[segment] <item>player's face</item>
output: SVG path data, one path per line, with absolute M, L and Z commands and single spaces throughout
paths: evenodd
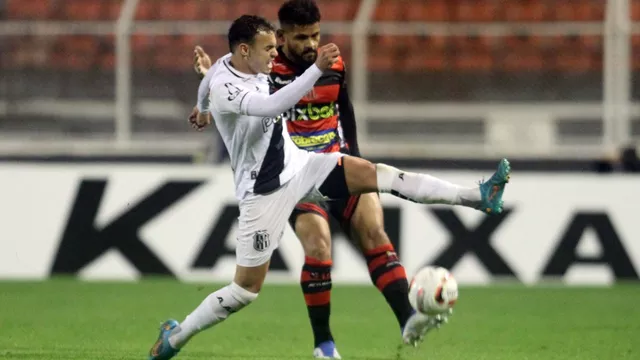
M 271 32 L 259 32 L 256 36 L 252 45 L 249 49 L 247 61 L 248 61 L 249 66 L 254 73 L 258 73 L 269 74 L 272 67 L 272 62 L 278 55 L 276 48 L 277 44 L 275 33 Z
M 287 52 L 292 58 L 291 60 L 297 63 L 308 65 L 312 64 L 316 61 L 318 48 L 320 39 L 320 26 L 319 22 L 314 24 L 305 26 L 300 26 L 296 25 L 283 29 L 282 35 L 283 45 L 287 50 Z

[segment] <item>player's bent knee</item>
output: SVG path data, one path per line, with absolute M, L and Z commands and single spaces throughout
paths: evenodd
M 310 236 L 303 240 L 303 247 L 305 252 L 305 256 L 313 258 L 322 261 L 331 260 L 331 244 L 330 240 L 322 236 Z
M 383 245 L 390 244 L 390 241 L 387 234 L 382 225 L 375 225 L 377 226 L 368 227 L 364 229 L 359 229 L 359 236 L 361 241 L 361 245 L 364 250 L 372 250 L 377 248 Z
M 295 224 L 295 228 L 296 234 L 300 241 L 304 250 L 306 256 L 322 261 L 331 260 L 331 238 L 329 226 L 327 220 L 318 214 L 314 213 L 306 213 L 297 217 Z
M 366 250 L 372 250 L 384 245 L 391 243 L 384 228 L 384 220 L 382 208 L 379 198 L 377 194 L 367 194 L 361 195 L 359 201 L 352 219 L 352 232 L 355 231 L 354 237 L 360 240 L 360 246 Z

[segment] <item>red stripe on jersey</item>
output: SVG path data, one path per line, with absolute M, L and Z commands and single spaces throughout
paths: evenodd
M 316 152 L 329 153 L 336 152 L 340 152 L 341 148 L 340 143 L 334 143 L 329 146 L 321 150 L 316 151 Z
M 276 58 L 276 61 L 273 62 L 272 70 L 270 71 L 283 75 L 292 75 L 294 74 L 294 70 L 289 67 L 285 64 L 277 61 L 278 59 Z
M 341 85 L 337 84 L 330 85 L 316 86 L 300 100 L 299 104 L 316 103 L 326 103 L 333 102 L 337 101 Z
M 337 129 L 338 125 L 338 120 L 337 115 L 331 118 L 318 121 L 287 121 L 287 128 L 290 133 L 293 132 L 301 134 L 314 132 L 325 131 L 331 129 Z

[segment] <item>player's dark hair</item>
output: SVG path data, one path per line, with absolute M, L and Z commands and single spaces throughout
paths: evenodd
M 319 8 L 314 0 L 289 0 L 281 6 L 278 12 L 278 17 L 281 27 L 290 26 L 305 26 L 315 24 L 321 20 L 321 16 Z
M 232 53 L 238 45 L 242 43 L 252 44 L 254 41 L 257 34 L 261 32 L 275 32 L 275 26 L 262 17 L 253 15 L 243 15 L 235 20 L 234 20 L 228 32 L 228 41 L 230 50 Z

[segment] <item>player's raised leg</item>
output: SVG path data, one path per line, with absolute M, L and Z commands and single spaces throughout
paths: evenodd
M 511 167 L 507 159 L 503 159 L 499 162 L 496 172 L 487 180 L 474 187 L 465 187 L 425 174 L 403 171 L 385 164 L 374 164 L 365 159 L 348 156 L 343 159 L 344 168 L 343 172 L 346 183 L 346 190 L 348 194 L 357 194 L 373 192 L 387 193 L 414 202 L 425 204 L 445 204 L 466 206 L 490 214 L 498 214 L 502 212 L 503 206 L 502 196 L 506 185 L 510 178 Z M 325 186 L 321 191 L 329 197 L 338 196 L 342 197 L 346 194 L 338 187 Z M 333 177 L 337 182 L 340 175 L 334 172 Z
M 332 282 L 331 277 L 332 258 L 331 253 L 331 236 L 328 221 L 328 215 L 323 203 L 303 203 L 297 206 L 289 220 L 302 245 L 305 255 L 305 262 L 301 271 L 300 282 L 308 312 L 314 339 L 314 350 L 313 354 L 315 358 L 323 358 L 340 359 L 330 327 L 331 299 Z

